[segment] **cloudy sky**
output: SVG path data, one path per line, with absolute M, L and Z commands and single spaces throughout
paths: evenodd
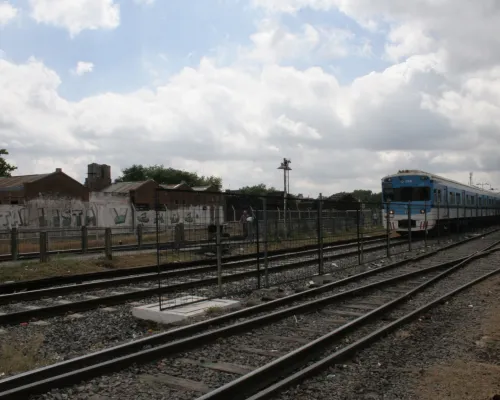
M 403 168 L 422 169 L 466 182 L 472 170 L 476 181 L 500 185 L 499 129 L 500 123 L 500 3 L 496 0 L 15 0 L 0 0 L 0 148 L 7 148 L 20 173 L 44 173 L 59 167 L 79 180 L 84 180 L 87 162 L 111 164 L 114 178 L 131 163 L 157 164 L 222 176 L 226 189 L 263 182 L 281 188 L 282 176 L 277 169 L 283 156 L 292 159 L 291 191 L 311 195 L 363 188 L 379 190 L 381 177 Z

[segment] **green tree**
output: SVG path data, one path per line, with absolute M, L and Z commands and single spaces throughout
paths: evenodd
M 359 189 L 361 190 L 355 190 L 351 193 L 355 198 L 364 203 L 371 204 L 377 204 L 381 203 L 381 192 L 373 192 L 370 190 L 363 190 Z
M 9 154 L 7 150 L 5 149 L 0 149 L 0 177 L 9 177 L 11 176 L 11 172 L 16 171 L 17 167 L 10 164 L 9 164 L 3 156 Z
M 199 176 L 198 174 L 186 171 L 175 169 L 170 167 L 166 168 L 162 165 L 143 166 L 142 164 L 135 164 L 130 167 L 123 169 L 120 177 L 115 180 L 115 182 L 119 182 L 142 181 L 152 179 L 161 184 L 175 184 L 183 181 L 190 186 L 199 186 L 212 185 L 222 188 L 222 178 L 215 176 Z
M 262 183 L 257 185 L 251 186 L 246 186 L 239 189 L 238 188 L 238 192 L 242 194 L 260 196 L 264 196 L 270 193 L 275 192 L 278 190 L 273 187 L 267 187 L 266 184 Z

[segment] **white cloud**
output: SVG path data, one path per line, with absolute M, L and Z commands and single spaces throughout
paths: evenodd
M 355 35 L 348 30 L 335 28 L 315 27 L 309 24 L 303 24 L 298 32 L 292 32 L 274 19 L 265 19 L 258 24 L 258 30 L 249 37 L 252 43 L 250 48 L 241 49 L 241 60 L 247 61 L 252 60 L 267 63 L 278 63 L 284 61 L 299 61 L 313 63 L 317 60 L 326 60 L 346 57 L 351 54 L 360 55 L 369 55 L 369 45 L 364 40 L 357 43 Z
M 0 27 L 7 24 L 8 23 L 13 19 L 15 18 L 18 12 L 19 11 L 8 2 L 6 1 L 0 1 Z
M 137 4 L 151 5 L 156 1 L 154 0 L 135 0 L 133 1 Z
M 53 0 L 30 0 L 32 12 L 32 17 L 39 23 L 44 23 L 67 29 L 72 37 L 77 35 L 84 30 L 109 29 L 113 29 L 119 26 L 120 20 L 120 12 L 119 5 L 112 0 L 73 0 L 69 1 Z
M 363 187 L 379 189 L 380 177 L 402 168 L 421 168 L 467 182 L 469 171 L 475 171 L 476 178 L 500 184 L 500 162 L 496 150 L 500 144 L 500 69 L 495 38 L 484 41 L 487 31 L 494 37 L 500 19 L 491 8 L 482 14 L 471 9 L 468 1 L 422 0 L 415 2 L 322 0 L 313 4 L 317 9 L 337 7 L 358 21 L 374 21 L 378 27 L 388 23 L 386 51 L 393 64 L 383 71 L 370 73 L 344 85 L 313 61 L 319 58 L 345 57 L 353 54 L 352 43 L 364 45 L 365 53 L 370 54 L 369 43 L 335 27 L 328 28 L 304 24 L 296 31 L 284 28 L 271 16 L 258 26 L 249 47 L 241 48 L 238 59 L 232 63 L 218 64 L 216 59 L 203 58 L 197 67 L 185 68 L 153 87 L 128 93 L 105 93 L 87 97 L 78 102 L 65 100 L 59 93 L 60 76 L 35 58 L 19 65 L 0 58 L 0 136 L 22 172 L 43 171 L 42 166 L 61 166 L 84 177 L 86 161 L 110 163 L 114 173 L 133 163 L 169 163 L 178 168 L 194 169 L 203 174 L 219 173 L 231 188 L 262 182 L 281 187 L 281 176 L 276 169 L 283 156 L 292 158 L 291 188 L 295 192 L 316 195 Z M 302 5 L 312 4 L 313 0 L 278 1 L 266 0 L 267 5 L 293 10 Z M 303 69 L 291 67 L 291 59 L 311 67 Z M 462 8 L 470 11 L 479 21 L 466 19 Z M 467 25 L 467 38 L 457 27 Z M 33 164 L 36 159 L 44 159 L 43 164 Z
M 87 62 L 79 61 L 75 69 L 71 71 L 73 73 L 79 76 L 81 76 L 85 74 L 85 73 L 89 73 L 93 71 L 95 65 L 91 62 Z

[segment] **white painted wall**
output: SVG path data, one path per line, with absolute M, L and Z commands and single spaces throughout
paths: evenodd
M 126 196 L 119 196 L 101 193 L 92 193 L 89 203 L 71 199 L 51 199 L 41 198 L 32 200 L 24 205 L 10 205 L 0 204 L 0 230 L 12 229 L 13 227 L 29 229 L 51 228 L 55 229 L 89 227 L 134 228 L 141 224 L 146 227 L 154 228 L 156 224 L 156 211 L 137 211 Z M 165 211 L 159 212 L 160 225 L 166 229 L 180 222 L 184 223 L 186 227 L 205 226 L 211 222 L 215 221 L 215 210 L 209 206 L 189 206 L 174 210 L 170 210 L 165 207 Z M 224 222 L 223 208 L 220 206 L 220 223 Z

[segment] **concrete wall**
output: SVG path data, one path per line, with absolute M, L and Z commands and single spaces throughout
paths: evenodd
M 130 202 L 128 196 L 119 196 L 101 193 L 91 193 L 90 201 L 86 202 L 74 199 L 42 198 L 33 199 L 22 205 L 14 205 L 0 204 L 0 230 L 6 230 L 15 227 L 27 229 L 40 229 L 44 228 L 61 229 L 77 229 L 85 225 L 89 227 L 134 228 L 141 224 L 145 227 L 153 229 L 156 225 L 156 211 L 138 211 Z M 186 227 L 193 226 L 205 226 L 214 221 L 215 211 L 213 207 L 207 206 L 187 206 L 172 210 L 166 208 L 158 213 L 160 225 L 166 229 L 173 226 L 179 222 L 183 222 Z M 221 223 L 223 223 L 223 210 L 220 206 L 220 213 Z

